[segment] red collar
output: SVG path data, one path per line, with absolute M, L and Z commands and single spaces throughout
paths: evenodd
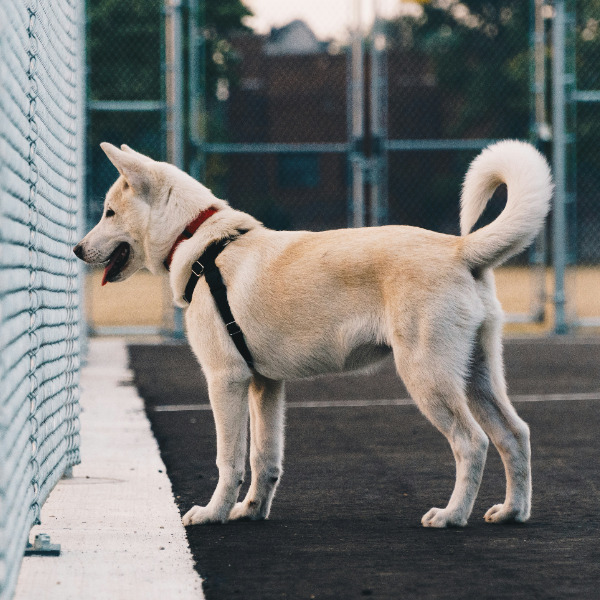
M 189 223 L 181 234 L 177 238 L 163 263 L 167 270 L 169 270 L 175 250 L 176 250 L 180 243 L 192 237 L 199 227 L 209 218 L 217 212 L 217 209 L 211 207 L 201 212 L 194 220 Z

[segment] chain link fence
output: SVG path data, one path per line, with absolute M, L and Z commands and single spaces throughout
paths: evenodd
M 553 163 L 557 137 L 565 144 L 568 171 L 564 203 L 566 262 L 577 285 L 567 287 L 570 324 L 594 324 L 600 309 L 585 293 L 596 275 L 600 210 L 595 192 L 598 167 L 598 0 L 565 0 L 569 12 L 563 41 L 567 51 L 565 78 L 566 131 L 553 137 L 555 44 L 553 34 L 557 2 L 546 0 L 440 0 L 388 3 L 377 0 L 334 0 L 325 4 L 317 19 L 296 19 L 268 28 L 260 15 L 248 22 L 249 10 L 238 0 L 137 1 L 125 7 L 115 0 L 90 0 L 87 8 L 90 76 L 88 212 L 90 226 L 100 217 L 103 197 L 116 174 L 97 146 L 100 141 L 129 144 L 152 157 L 176 162 L 237 208 L 250 212 L 270 227 L 281 229 L 320 229 L 383 224 L 413 225 L 446 233 L 458 234 L 460 185 L 470 162 L 484 147 L 499 139 L 514 138 L 533 141 Z M 510 320 L 551 325 L 562 291 L 555 295 L 552 269 L 562 260 L 553 232 L 556 226 L 552 218 L 536 245 L 512 260 L 498 276 L 503 297 L 512 299 L 508 308 Z M 479 224 L 495 219 L 504 206 L 506 190 L 500 187 Z M 169 303 L 167 292 L 160 297 L 164 311 Z M 264 22 L 258 32 L 247 25 Z
M 342 201 L 356 184 L 351 180 L 347 157 L 359 153 L 365 175 L 359 185 L 372 183 L 374 161 L 386 153 L 383 207 L 373 207 L 367 192 L 360 221 L 366 224 L 401 223 L 457 234 L 459 186 L 470 161 L 484 146 L 500 138 L 529 138 L 530 123 L 529 6 L 515 0 L 500 10 L 483 3 L 482 13 L 471 12 L 465 3 L 433 3 L 372 26 L 359 22 L 359 59 L 351 39 L 319 41 L 306 23 L 296 21 L 261 36 L 249 31 L 230 36 L 225 47 L 236 56 L 236 65 L 205 100 L 209 125 L 198 149 L 206 155 L 206 181 L 234 204 L 269 216 L 273 205 L 279 207 L 274 219 L 292 227 L 334 228 L 351 223 L 352 203 Z M 355 2 L 338 2 L 327 9 L 348 12 Z
M 578 14 L 576 58 L 577 104 L 577 202 L 578 206 L 577 219 L 578 226 L 577 235 L 577 258 L 583 264 L 600 264 L 600 202 L 599 198 L 600 182 L 600 31 L 600 3 L 595 3 L 596 12 L 591 13 L 589 3 L 582 3 L 587 10 L 583 10 Z
M 106 141 L 118 145 L 125 143 L 158 160 L 165 160 L 164 45 L 164 13 L 162 0 L 138 0 L 126 3 L 116 0 L 87 0 L 88 123 L 87 140 L 88 151 L 87 202 L 87 226 L 93 226 L 101 216 L 105 193 L 114 181 L 116 172 L 99 147 L 100 142 Z
M 82 52 L 80 4 L 74 0 L 6 0 L 0 3 L 0 599 L 11 598 L 31 525 L 39 522 L 41 506 L 60 477 L 73 465 L 79 463 L 78 379 L 80 351 L 78 268 L 71 250 L 78 237 L 78 218 L 80 211 L 81 135 Z
M 87 125 L 86 230 L 92 229 L 102 215 L 105 195 L 118 174 L 98 145 L 104 140 L 118 146 L 124 143 L 157 160 L 166 160 L 166 124 L 167 108 L 165 84 L 166 67 L 165 58 L 165 8 L 163 0 L 133 0 L 127 3 L 116 0 L 86 0 L 87 85 Z M 138 274 L 115 290 L 112 286 L 101 287 L 101 269 L 85 267 L 86 314 L 91 334 L 160 333 L 172 318 L 171 303 L 167 300 L 165 283 L 155 281 L 147 272 Z M 128 310 L 124 311 L 118 296 L 128 297 Z
M 575 123 L 570 133 L 575 135 L 576 153 L 570 167 L 570 175 L 574 182 L 576 208 L 571 216 L 572 239 L 571 244 L 571 262 L 575 264 L 575 282 L 571 287 L 576 323 L 600 327 L 600 311 L 590 293 L 597 297 L 597 291 L 600 287 L 600 2 L 596 0 L 579 0 L 567 4 L 573 22 L 574 34 L 571 48 L 574 80 L 572 99 L 574 105 Z
M 216 194 L 227 199 L 234 206 L 251 213 L 268 226 L 278 229 L 327 229 L 347 226 L 350 185 L 348 167 L 349 140 L 348 77 L 348 48 L 317 38 L 305 22 L 294 21 L 265 35 L 257 35 L 251 32 L 239 32 L 229 38 L 224 46 L 236 58 L 229 76 L 218 80 L 213 97 L 206 98 L 207 124 L 201 144 L 195 149 L 203 156 L 205 181 Z
M 530 46 L 529 31 L 530 7 L 528 1 L 496 2 L 428 3 L 416 14 L 386 24 L 388 101 L 389 197 L 389 222 L 415 225 L 458 235 L 458 198 L 463 177 L 470 162 L 482 148 L 497 139 L 525 139 L 529 137 L 531 115 Z
M 389 224 L 412 225 L 446 233 L 458 234 L 460 186 L 470 162 L 486 145 L 505 138 L 530 139 L 533 125 L 532 5 L 515 0 L 498 3 L 437 1 L 421 5 L 406 3 L 399 6 L 396 16 L 377 14 L 378 3 L 339 1 L 325 6 L 342 17 L 349 15 L 347 35 L 328 40 L 318 39 L 307 23 L 297 20 L 262 35 L 247 30 L 228 36 L 221 46 L 236 58 L 231 69 L 204 98 L 207 125 L 194 147 L 204 166 L 201 176 L 216 193 L 275 228 L 329 229 L 338 227 Z M 545 319 L 546 288 L 544 239 L 511 262 L 516 268 L 508 279 L 523 296 L 512 319 L 533 321 Z M 505 189 L 500 188 L 480 224 L 496 218 L 505 203 Z M 365 18 L 364 6 L 375 8 L 375 14 Z M 218 62 L 222 59 L 218 50 L 211 58 Z

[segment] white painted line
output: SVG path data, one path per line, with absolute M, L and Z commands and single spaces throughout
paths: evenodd
M 62 545 L 59 557 L 33 556 L 24 558 L 14 600 L 41 598 L 45 600 L 200 600 L 203 596 L 201 580 L 194 567 L 185 532 L 172 493 L 171 484 L 143 407 L 143 402 L 130 382 L 133 376 L 127 368 L 127 352 L 123 340 L 93 339 L 89 341 L 88 365 L 82 369 L 81 464 L 74 468 L 74 477 L 60 481 L 42 508 L 41 525 L 33 528 L 31 537 L 40 532 L 50 534 L 52 543 Z
M 151 412 L 174 412 L 197 411 L 208 411 L 212 410 L 211 405 L 209 404 L 180 404 L 176 405 L 159 405 L 151 408 Z
M 367 399 L 345 400 L 319 401 L 297 401 L 287 403 L 287 409 L 300 408 L 341 408 L 360 407 L 383 406 L 402 406 L 415 404 L 411 398 L 401 398 L 399 399 Z M 553 401 L 600 400 L 600 392 L 594 392 L 590 393 L 552 394 L 530 395 L 515 395 L 510 398 L 514 402 L 538 402 Z M 177 405 L 159 405 L 152 408 L 152 412 L 174 412 L 197 411 L 211 411 L 211 404 L 179 404 Z
M 595 401 L 600 400 L 600 392 L 593 392 L 589 393 L 575 393 L 532 395 L 518 395 L 512 396 L 512 401 L 517 402 L 533 402 L 556 401 L 575 401 L 588 400 Z
M 503 341 L 504 346 L 511 345 L 529 345 L 533 346 L 546 345 L 562 346 L 579 345 L 587 345 L 596 346 L 600 344 L 600 336 L 584 336 L 580 337 L 572 335 L 563 336 L 561 335 L 545 335 L 540 337 L 528 336 L 523 336 L 505 337 Z
M 333 408 L 383 406 L 409 405 L 414 404 L 412 399 L 406 398 L 404 399 L 376 399 L 372 400 L 368 399 L 319 401 L 296 401 L 287 403 L 286 408 Z M 212 411 L 211 404 L 184 404 L 182 405 L 158 405 L 151 409 L 154 412 L 173 412 L 196 411 Z

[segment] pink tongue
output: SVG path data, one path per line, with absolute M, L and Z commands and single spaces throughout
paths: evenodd
M 105 268 L 103 276 L 101 285 L 103 286 L 107 283 L 108 283 L 107 277 L 109 272 L 114 265 L 121 253 L 116 251 L 115 251 L 110 261 Z

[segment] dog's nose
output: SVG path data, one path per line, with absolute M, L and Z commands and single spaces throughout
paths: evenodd
M 78 258 L 83 259 L 83 248 L 81 244 L 77 244 L 73 249 L 74 254 L 75 254 Z

